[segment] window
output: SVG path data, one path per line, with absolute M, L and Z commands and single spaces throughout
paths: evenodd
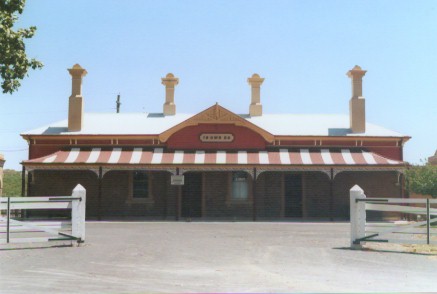
M 153 203 L 152 190 L 152 176 L 150 172 L 142 171 L 131 171 L 130 174 L 130 180 L 129 195 L 127 199 L 127 203 Z
M 139 171 L 135 171 L 133 174 L 133 183 L 132 198 L 137 199 L 142 199 L 149 198 L 149 176 L 147 172 Z
M 244 200 L 248 200 L 248 194 L 249 196 L 248 189 L 248 174 L 244 172 L 233 172 L 232 175 L 232 200 L 238 200 L 236 201 Z

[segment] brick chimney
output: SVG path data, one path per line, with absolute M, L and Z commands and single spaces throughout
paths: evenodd
M 249 115 L 252 116 L 261 116 L 262 114 L 262 105 L 260 101 L 260 87 L 264 80 L 264 78 L 261 78 L 258 74 L 254 73 L 251 78 L 248 78 L 248 82 L 251 87 L 251 103 L 249 109 Z
M 88 72 L 79 65 L 80 64 L 75 64 L 71 69 L 67 69 L 72 77 L 72 93 L 69 99 L 69 104 L 68 127 L 68 131 L 72 132 L 76 131 L 80 131 L 82 129 L 83 119 L 83 108 L 82 85 L 82 79 Z
M 175 77 L 172 73 L 168 73 L 165 78 L 162 78 L 162 84 L 165 85 L 165 102 L 163 106 L 163 112 L 165 116 L 170 115 L 175 115 L 176 113 L 176 106 L 174 102 L 174 96 L 175 86 L 179 84 L 179 79 Z
M 362 77 L 365 75 L 366 71 L 362 70 L 360 66 L 356 65 L 355 67 L 347 72 L 347 76 L 351 78 L 352 84 L 352 97 L 349 104 L 350 114 L 350 128 L 352 131 L 352 133 L 364 133 L 366 121 L 365 116 L 365 99 L 362 95 Z

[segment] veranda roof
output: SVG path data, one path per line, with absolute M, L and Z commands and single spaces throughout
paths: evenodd
M 72 148 L 67 150 L 59 151 L 47 156 L 24 161 L 24 166 L 47 166 L 66 165 L 70 166 L 97 165 L 113 166 L 122 165 L 128 166 L 161 165 L 183 166 L 219 165 L 264 166 L 268 165 L 287 166 L 317 166 L 321 165 L 336 166 L 404 166 L 404 162 L 389 159 L 363 148 L 294 148 L 263 151 L 232 151 L 184 150 L 165 150 L 161 148 L 148 149 L 144 148 Z

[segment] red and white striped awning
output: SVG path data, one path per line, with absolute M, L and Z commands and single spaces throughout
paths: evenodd
M 310 149 L 306 148 L 294 149 L 280 149 L 272 151 L 184 151 L 180 150 L 172 151 L 167 151 L 162 148 L 156 148 L 152 150 L 140 148 L 127 149 L 121 148 L 115 148 L 108 150 L 101 148 L 84 149 L 78 148 L 72 148 L 71 150 L 63 151 L 59 151 L 53 154 L 39 158 L 28 160 L 23 162 L 24 165 L 54 165 L 58 164 L 67 165 L 95 165 L 207 165 L 404 165 L 403 161 L 390 160 L 375 153 L 358 148 L 351 148 L 347 149 L 335 148 L 323 149 L 325 148 Z

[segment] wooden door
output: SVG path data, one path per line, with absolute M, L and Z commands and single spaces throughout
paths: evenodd
M 284 175 L 284 217 L 302 217 L 302 174 L 294 174 L 288 173 Z
M 196 173 L 188 173 L 184 174 L 184 184 L 182 187 L 182 199 L 181 216 L 187 218 L 198 217 L 202 217 L 202 173 Z

